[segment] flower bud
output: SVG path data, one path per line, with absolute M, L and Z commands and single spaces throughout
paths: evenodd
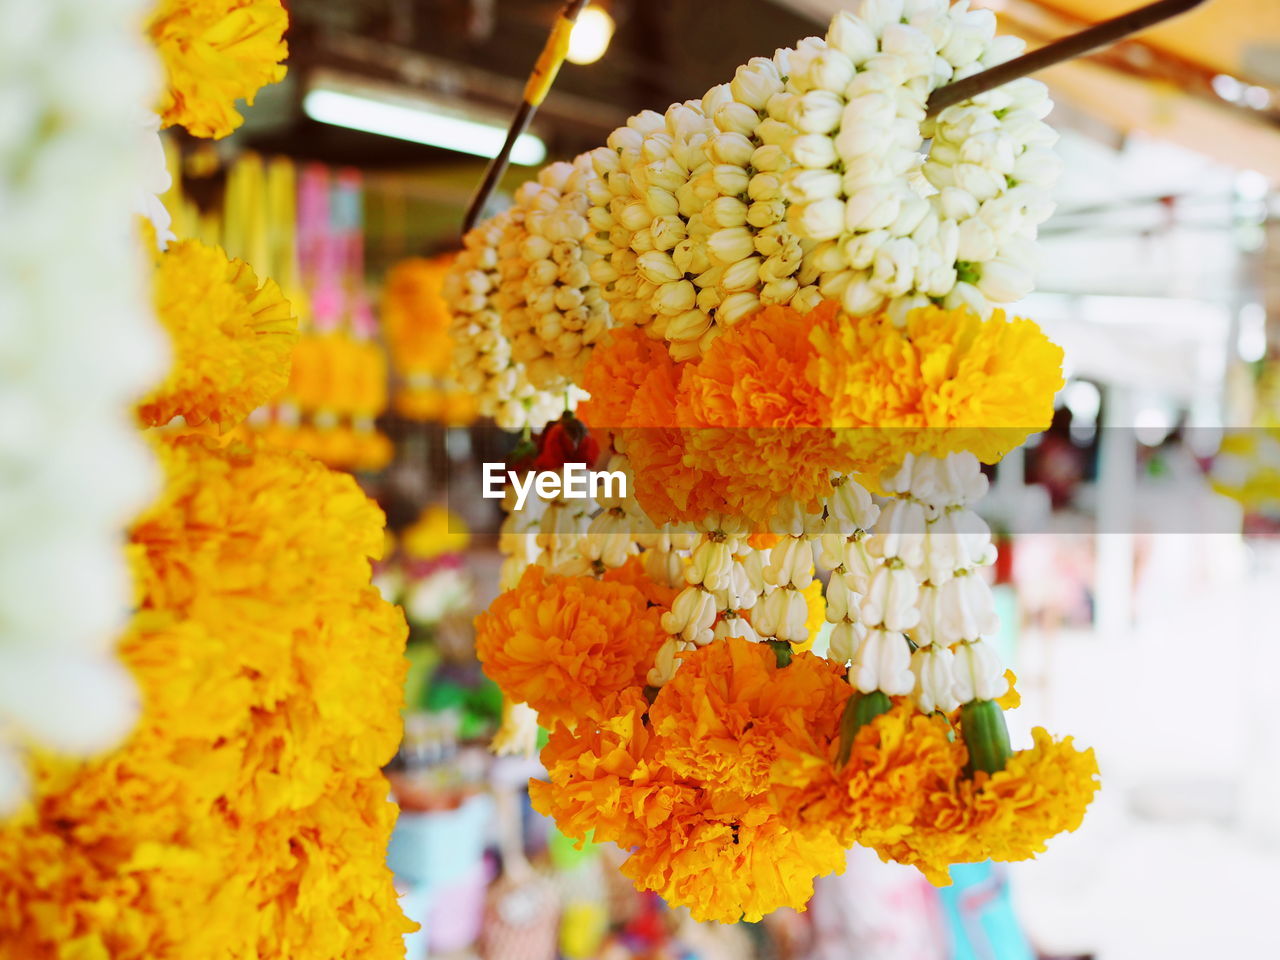
M 716 317 L 718 322 L 730 327 L 760 309 L 760 300 L 756 295 L 747 291 L 732 294 L 723 300 L 719 306 Z
M 739 133 L 720 133 L 710 141 L 708 152 L 713 161 L 717 163 L 730 164 L 744 167 L 749 164 L 753 155 L 755 148 L 747 137 Z
M 751 256 L 754 251 L 754 242 L 750 230 L 743 226 L 720 229 L 710 235 L 707 242 L 709 254 L 716 263 L 730 265 Z
M 884 295 L 879 291 L 866 279 L 860 279 L 854 282 L 850 282 L 843 290 L 841 296 L 841 302 L 845 310 L 853 316 L 866 316 L 876 311 L 883 303 Z
M 672 317 L 668 322 L 665 333 L 665 339 L 675 342 L 697 341 L 712 323 L 712 318 L 706 313 L 698 309 L 694 309 Z
M 642 277 L 652 283 L 657 284 L 671 283 L 681 279 L 683 275 L 678 269 L 669 254 L 660 251 L 650 250 L 639 255 L 637 259 L 637 268 Z
M 860 66 L 878 51 L 877 36 L 864 21 L 847 11 L 839 11 L 831 21 L 826 38 L 831 47 L 845 54 L 855 66 Z
M 729 164 L 718 164 L 712 170 L 712 180 L 717 190 L 724 196 L 736 197 L 747 191 L 751 178 L 747 170 L 741 166 Z
M 814 57 L 809 66 L 808 77 L 809 81 L 815 88 L 842 94 L 856 73 L 856 68 L 850 57 L 837 48 L 827 46 Z
M 840 127 L 844 104 L 843 97 L 827 89 L 810 90 L 802 96 L 793 104 L 789 119 L 794 127 L 802 133 L 817 134 L 828 134 Z
M 834 141 L 828 136 L 821 134 L 802 134 L 791 139 L 786 148 L 788 153 L 795 162 L 802 167 L 813 169 L 827 168 L 835 164 L 838 159 Z
M 841 189 L 841 179 L 839 174 L 826 169 L 799 169 L 790 172 L 784 185 L 784 194 L 794 204 L 809 204 L 838 197 Z
M 735 196 L 723 196 L 718 198 L 704 209 L 704 214 L 709 224 L 717 228 L 734 227 L 741 227 L 746 223 L 747 213 L 747 205 Z
M 735 76 L 730 85 L 734 98 L 756 110 L 763 110 L 770 96 L 782 87 L 781 78 L 773 62 L 765 58 L 757 57 L 737 69 Z
M 996 303 L 1010 303 L 1022 299 L 1032 291 L 1033 283 L 1030 273 L 1002 258 L 998 258 L 983 263 L 977 287 L 981 294 Z
M 891 186 L 868 186 L 849 197 L 845 206 L 845 228 L 851 232 L 866 231 L 887 228 L 898 217 L 902 201 Z

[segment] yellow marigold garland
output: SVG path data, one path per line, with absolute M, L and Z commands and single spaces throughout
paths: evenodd
M 167 85 L 158 108 L 164 126 L 181 125 L 196 137 L 223 138 L 243 123 L 243 118 L 234 103 L 241 98 L 251 105 L 259 88 L 284 78 L 287 46 L 282 37 L 288 25 L 288 15 L 281 0 L 159 0 L 146 28 L 165 68 Z
M 157 315 L 171 336 L 175 359 L 169 376 L 138 405 L 142 423 L 158 427 L 181 415 L 192 428 L 208 424 L 221 432 L 234 427 L 252 411 L 281 392 L 288 383 L 290 359 L 297 339 L 297 321 L 277 285 L 270 279 L 261 282 L 245 262 L 227 258 L 221 249 L 193 241 L 181 241 L 154 255 L 153 294 Z
M 138 574 L 139 611 L 120 651 L 144 691 L 144 721 L 124 748 L 81 768 L 42 757 L 36 801 L 22 819 L 0 833 L 0 867 L 14 891 L 0 915 L 0 939 L 30 959 L 85 957 L 130 960 L 160 956 L 299 957 L 298 944 L 310 958 L 399 957 L 404 926 L 382 856 L 394 816 L 380 768 L 396 750 L 406 628 L 401 614 L 369 585 L 369 559 L 382 549 L 381 516 L 352 480 L 298 455 L 181 437 L 159 444 L 170 481 L 163 498 L 135 524 L 130 547 Z

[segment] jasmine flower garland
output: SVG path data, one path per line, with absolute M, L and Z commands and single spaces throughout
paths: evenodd
M 19 742 L 82 755 L 109 748 L 127 733 L 136 716 L 137 696 L 114 654 L 115 641 L 129 615 L 132 593 L 121 543 L 127 522 L 156 491 L 158 476 L 152 458 L 132 425 L 133 402 L 163 371 L 165 344 L 149 308 L 140 246 L 129 234 L 142 183 L 153 177 L 155 154 L 139 119 L 139 106 L 154 96 L 160 71 L 133 28 L 145 7 L 134 0 L 104 2 L 0 0 L 0 127 L 0 205 L 7 211 L 0 239 L 0 422 L 0 572 L 0 815 L 14 810 L 28 792 Z

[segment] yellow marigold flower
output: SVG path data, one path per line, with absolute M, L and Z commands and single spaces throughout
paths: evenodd
M 158 427 L 181 415 L 190 426 L 198 427 L 207 423 L 223 432 L 239 424 L 251 411 L 279 394 L 288 384 L 292 351 L 297 338 L 297 322 L 274 280 L 261 283 L 245 262 L 227 258 L 221 249 L 186 240 L 156 254 L 153 281 L 153 297 L 158 316 L 170 334 L 175 354 L 173 368 L 164 382 L 141 401 L 138 411 L 143 424 Z
M 848 471 L 850 460 L 834 441 L 830 398 L 806 376 L 815 351 L 809 339 L 810 328 L 835 314 L 835 304 L 825 304 L 806 316 L 789 307 L 770 306 L 718 336 L 699 362 L 686 364 L 679 387 L 677 416 L 684 440 L 685 464 L 713 476 L 732 513 L 765 525 L 784 497 L 811 504 L 830 490 L 830 473 Z
M 901 699 L 889 711 L 862 727 L 854 738 L 848 762 L 839 769 L 831 762 L 820 768 L 808 770 L 802 800 L 796 805 L 801 822 L 824 825 L 835 832 L 845 847 L 857 842 L 874 846 L 900 839 L 912 829 L 926 793 L 932 788 L 950 788 L 962 774 L 965 761 L 963 748 L 957 748 L 950 738 L 950 727 L 944 718 L 922 715 L 908 699 Z
M 72 957 L 148 960 L 159 956 L 244 957 L 277 955 L 283 943 L 297 944 L 297 958 L 332 960 L 354 955 L 381 960 L 402 956 L 405 928 L 383 855 L 395 815 L 380 769 L 397 747 L 406 628 L 402 614 L 369 585 L 369 558 L 381 550 L 383 517 L 350 477 L 333 473 L 300 455 L 226 446 L 196 436 L 157 444 L 169 480 L 164 496 L 134 525 L 129 550 L 137 574 L 138 612 L 119 648 L 136 679 L 145 704 L 139 727 L 121 748 L 86 765 L 39 757 L 34 805 L 0 832 L 0 872 L 6 879 L 5 909 L 0 912 L 0 939 L 15 957 L 49 960 Z
M 165 67 L 167 86 L 158 108 L 165 126 L 182 125 L 194 136 L 217 139 L 228 135 L 244 121 L 234 104 L 242 98 L 251 106 L 259 88 L 284 78 L 287 46 L 283 38 L 289 18 L 281 0 L 158 0 L 146 29 Z
M 581 839 L 587 835 L 636 849 L 622 869 L 639 887 L 656 891 L 673 905 L 688 906 L 698 920 L 755 920 L 783 904 L 802 910 L 812 893 L 813 877 L 842 869 L 845 848 L 825 824 L 801 822 L 794 814 L 800 795 L 791 782 L 829 760 L 843 700 L 850 693 L 836 665 L 803 653 L 781 670 L 768 646 L 735 639 L 715 642 L 686 656 L 680 669 L 650 706 L 637 687 L 616 696 L 596 722 L 555 728 L 542 755 L 551 782 L 531 782 L 534 807 L 553 818 L 566 835 Z
M 1014 753 L 1003 770 L 991 776 L 980 771 L 972 780 L 961 776 L 949 789 L 939 784 L 928 785 L 920 793 L 921 801 L 911 829 L 899 838 L 860 836 L 859 840 L 873 846 L 882 858 L 916 866 L 934 885 L 950 884 L 949 867 L 953 864 L 988 860 L 1021 861 L 1044 851 L 1048 838 L 1077 829 L 1099 785 L 1097 764 L 1092 750 L 1077 751 L 1069 737 L 1057 742 L 1042 728 L 1034 729 L 1034 748 Z
M 973 807 L 978 840 L 991 859 L 1010 861 L 1024 860 L 1044 851 L 1046 840 L 1062 832 L 1074 832 L 1082 822 L 1085 811 L 1099 787 L 1097 761 L 1092 749 L 1078 750 L 1069 737 L 1056 741 L 1045 729 L 1037 727 L 1032 732 L 1034 747 L 1013 754 L 1004 770 L 989 776 L 981 773 L 974 780 Z
M 908 452 L 940 457 L 969 450 L 985 462 L 994 462 L 1051 421 L 1054 394 L 1064 385 L 1061 372 L 1062 352 L 1030 319 L 1008 319 L 998 310 L 985 322 L 969 311 L 926 307 L 912 312 L 901 329 L 884 313 L 863 319 L 824 313 L 811 333 L 817 352 L 808 375 L 831 403 L 832 425 L 837 428 L 840 442 L 864 472 L 873 474 L 901 462 Z
M 660 608 L 650 607 L 643 593 L 627 583 L 551 575 L 537 564 L 526 570 L 517 586 L 498 597 L 476 621 L 476 652 L 487 673 L 511 698 L 535 708 L 544 724 L 572 724 L 605 716 L 610 699 L 632 687 L 641 687 L 658 651 L 667 638 L 660 624 Z

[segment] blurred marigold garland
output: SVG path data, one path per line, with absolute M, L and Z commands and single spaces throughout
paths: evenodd
M 406 630 L 403 615 L 370 585 L 370 564 L 382 551 L 384 516 L 352 480 L 299 453 L 166 431 L 150 434 L 167 476 L 164 494 L 133 523 L 128 549 L 135 576 L 136 612 L 118 650 L 143 694 L 143 715 L 131 738 L 115 751 L 82 766 L 48 753 L 36 753 L 33 801 L 0 828 L 0 866 L 8 888 L 0 915 L 0 942 L 29 960 L 129 960 L 173 955 L 228 958 L 402 956 L 406 929 L 384 855 L 395 813 L 381 768 L 398 746 Z M 159 318 L 174 340 L 174 370 L 138 407 L 140 421 L 161 426 L 176 418 L 225 431 L 287 383 L 295 330 L 289 307 L 271 280 L 260 284 L 244 264 L 194 242 L 178 242 L 154 257 L 154 292 Z M 279 2 L 163 3 L 150 24 L 174 84 L 165 100 L 167 121 L 184 123 L 198 135 L 224 135 L 239 120 L 230 103 L 282 75 L 284 13 Z

